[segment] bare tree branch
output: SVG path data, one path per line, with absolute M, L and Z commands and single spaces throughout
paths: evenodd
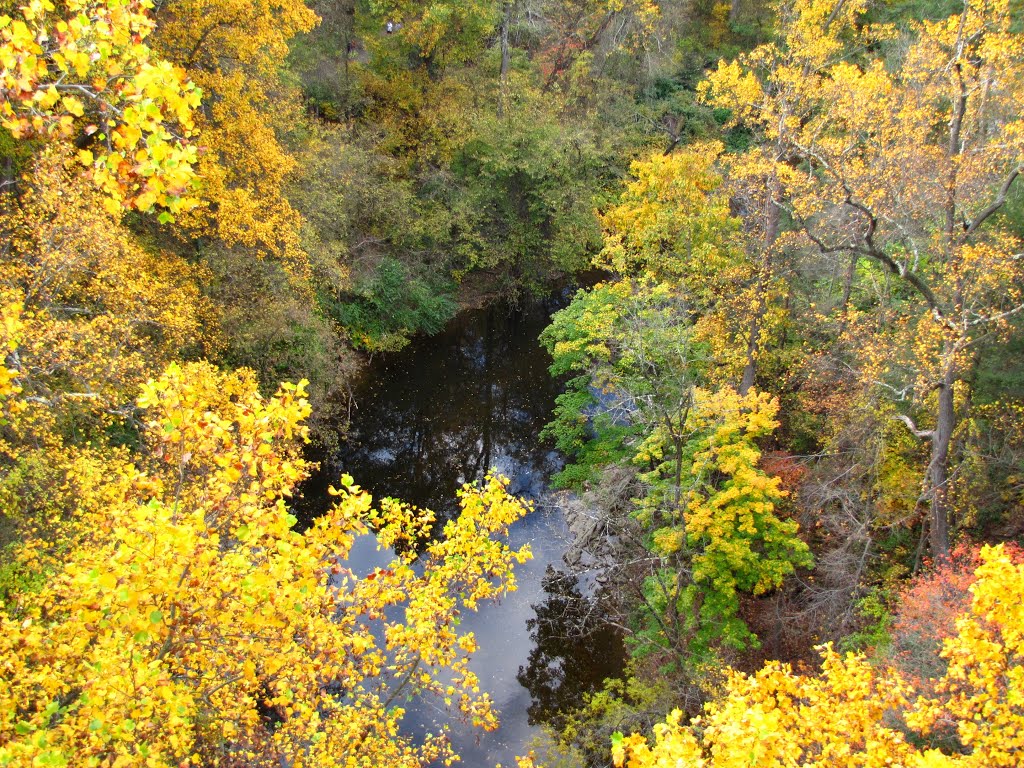
M 1005 203 L 1009 192 L 1016 179 L 1024 170 L 1024 166 L 1019 165 L 1012 170 L 1002 184 L 996 197 L 991 204 L 981 211 L 971 223 L 967 224 L 964 232 L 963 239 L 969 238 L 985 221 L 1002 207 Z
M 930 440 L 934 438 L 935 434 L 935 430 L 919 430 L 910 417 L 902 414 L 892 417 L 896 420 L 898 420 L 905 424 L 910 432 L 916 437 L 923 440 Z

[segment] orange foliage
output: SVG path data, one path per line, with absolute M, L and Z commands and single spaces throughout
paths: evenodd
M 892 643 L 893 663 L 920 688 L 928 678 L 939 678 L 946 667 L 940 656 L 944 642 L 956 634 L 956 618 L 971 608 L 971 588 L 977 580 L 977 570 L 983 563 L 980 545 L 964 540 L 952 550 L 949 557 L 929 567 L 898 594 L 895 600 L 896 609 L 890 629 Z M 1016 565 L 1024 564 L 1024 550 L 1012 543 L 1003 546 L 1004 554 Z

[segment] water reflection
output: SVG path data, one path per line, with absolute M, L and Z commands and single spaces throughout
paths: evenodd
M 568 302 L 569 291 L 552 301 L 516 311 L 503 305 L 461 314 L 441 335 L 416 341 L 405 350 L 376 358 L 355 390 L 356 406 L 347 435 L 336 455 L 314 457 L 323 464 L 320 473 L 305 484 L 297 514 L 308 523 L 329 501 L 325 488 L 345 471 L 376 497 L 391 495 L 446 517 L 456 512 L 455 490 L 494 467 L 511 479 L 511 492 L 534 500 L 539 508 L 512 527 L 509 544 L 515 548 L 529 542 L 535 559 L 516 570 L 519 590 L 500 602 L 483 605 L 479 613 L 465 615 L 461 628 L 476 633 L 480 648 L 470 663 L 498 709 L 502 728 L 491 734 L 453 724 L 453 743 L 467 766 L 513 765 L 515 755 L 524 753 L 539 724 L 562 705 L 573 704 L 621 664 L 621 649 L 596 630 L 574 642 L 568 634 L 579 625 L 580 617 L 572 614 L 570 597 L 579 594 L 578 584 L 550 576 L 560 566 L 568 542 L 564 516 L 547 496 L 546 480 L 562 465 L 558 456 L 537 438 L 550 417 L 560 387 L 546 372 L 551 359 L 536 340 L 554 310 Z M 433 731 L 452 714 L 435 710 L 434 703 L 411 707 L 403 727 L 410 735 Z M 359 572 L 363 564 L 351 561 L 350 566 Z
M 542 583 L 544 601 L 534 606 L 535 617 L 527 621 L 534 647 L 530 652 L 527 664 L 519 669 L 517 681 L 530 691 L 532 702 L 527 711 L 531 725 L 546 724 L 558 725 L 560 714 L 580 705 L 584 695 L 599 690 L 604 680 L 621 674 L 624 649 L 620 634 L 605 622 L 598 602 L 581 589 L 578 576 L 557 569 L 549 565 Z
M 454 492 L 465 482 L 477 479 L 494 466 L 513 480 L 512 493 L 534 497 L 542 494 L 546 477 L 560 466 L 557 455 L 539 443 L 537 435 L 550 416 L 559 388 L 546 371 L 551 359 L 535 340 L 550 317 L 551 305 L 537 305 L 517 311 L 503 305 L 461 314 L 441 335 L 415 342 L 400 353 L 377 356 L 354 392 L 356 408 L 348 436 L 335 456 L 322 457 L 325 470 L 305 490 L 307 497 L 315 497 L 320 488 L 343 471 L 351 473 L 360 485 L 376 495 L 393 495 L 446 516 L 455 511 Z

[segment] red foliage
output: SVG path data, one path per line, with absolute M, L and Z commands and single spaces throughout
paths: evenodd
M 945 669 L 945 662 L 939 655 L 944 640 L 956 634 L 955 620 L 969 610 L 971 601 L 970 587 L 976 580 L 975 572 L 980 563 L 980 545 L 972 542 L 962 542 L 953 549 L 948 560 L 932 564 L 912 581 L 900 594 L 890 630 L 892 640 L 893 662 L 905 675 L 923 685 L 928 679 L 940 677 Z M 1016 564 L 1024 561 L 1024 550 L 1013 544 L 1006 544 L 1006 552 Z
M 762 455 L 759 465 L 762 470 L 769 475 L 779 477 L 782 482 L 782 487 L 788 491 L 793 492 L 798 488 L 808 472 L 807 467 L 801 463 L 793 454 L 783 451 L 772 451 Z

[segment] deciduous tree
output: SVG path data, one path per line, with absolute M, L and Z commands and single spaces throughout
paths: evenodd
M 1024 725 L 1019 704 L 1024 687 L 1024 640 L 1020 631 L 1024 601 L 1024 566 L 1014 564 L 1001 547 L 985 547 L 982 552 L 969 610 L 957 620 L 955 635 L 944 642 L 942 654 L 950 666 L 925 695 L 915 697 L 915 690 L 896 670 L 876 667 L 861 655 L 841 656 L 826 645 L 820 675 L 795 674 L 788 666 L 773 662 L 754 675 L 733 674 L 720 701 L 709 705 L 702 716 L 683 726 L 678 710 L 656 727 L 653 745 L 639 735 L 614 737 L 612 752 L 615 765 L 636 768 L 659 765 L 725 767 L 738 766 L 878 766 L 894 764 L 922 768 L 1019 765 L 1024 743 Z
M 635 468 L 639 493 L 628 501 L 652 558 L 638 594 L 640 618 L 634 641 L 642 654 L 669 652 L 688 659 L 700 658 L 718 646 L 743 647 L 756 640 L 738 616 L 739 593 L 763 594 L 780 586 L 785 576 L 811 561 L 806 545 L 796 536 L 797 524 L 776 516 L 776 506 L 784 496 L 778 481 L 756 467 L 761 454 L 754 441 L 776 428 L 777 400 L 753 390 L 742 396 L 729 386 L 713 390 L 699 386 L 706 360 L 687 323 L 685 303 L 667 285 L 624 280 L 580 295 L 567 310 L 557 314 L 543 336 L 555 359 L 553 372 L 578 374 L 559 401 L 555 421 L 549 429 L 564 450 L 573 450 L 581 462 L 602 468 L 616 461 Z M 593 466 L 566 472 L 567 479 L 594 478 Z
M 107 482 L 108 501 L 88 514 L 89 533 L 38 592 L 20 594 L 0 610 L 0 760 L 6 765 L 58 764 L 251 765 L 422 765 L 451 756 L 441 732 L 418 744 L 398 732 L 406 696 L 435 696 L 477 725 L 493 728 L 496 719 L 466 662 L 476 641 L 458 630 L 460 613 L 516 586 L 510 567 L 530 557 L 527 549 L 512 551 L 497 538 L 524 512 L 523 504 L 505 494 L 505 481 L 495 477 L 461 492 L 462 512 L 420 556 L 411 544 L 429 527 L 430 515 L 387 500 L 374 511 L 369 497 L 344 477 L 336 506 L 304 533 L 296 532 L 285 501 L 308 468 L 299 455 L 309 408 L 302 385 L 284 385 L 274 397 L 261 398 L 250 373 L 222 374 L 208 364 L 172 365 L 140 395 L 152 459 L 148 466 L 125 466 Z M 403 550 L 388 567 L 357 574 L 345 564 L 350 545 L 372 525 L 382 545 Z M 5 403 L 22 395 L 6 384 Z
M 204 92 L 204 106 L 196 121 L 204 136 L 198 171 L 202 178 L 201 205 L 181 222 L 195 235 L 215 238 L 228 247 L 242 247 L 255 256 L 269 256 L 282 262 L 297 284 L 308 290 L 310 263 L 300 243 L 301 218 L 284 196 L 284 185 L 296 162 L 279 141 L 278 131 L 287 130 L 299 119 L 297 101 L 280 76 L 291 38 L 300 31 L 309 31 L 317 19 L 301 0 L 172 0 L 159 6 L 154 46 L 165 57 L 179 65 Z
M 0 124 L 18 138 L 35 135 L 78 143 L 80 161 L 107 195 L 106 206 L 115 214 L 125 206 L 148 211 L 159 205 L 165 218 L 194 204 L 191 188 L 196 160 L 194 110 L 199 104 L 200 92 L 179 67 L 153 53 L 148 39 L 153 29 L 150 0 L 68 0 L 56 4 L 48 0 L 31 0 L 0 16 Z
M 1021 42 L 1007 0 L 965 0 L 953 16 L 935 21 L 908 22 L 905 34 L 891 26 L 861 24 L 862 3 L 799 0 L 779 6 L 780 38 L 716 69 L 703 88 L 714 105 L 731 109 L 734 121 L 757 132 L 760 142 L 749 162 L 779 182 L 779 199 L 812 242 L 824 253 L 841 253 L 886 272 L 901 284 L 904 301 L 883 324 L 878 344 L 862 343 L 861 373 L 877 393 L 894 392 L 910 413 L 899 413 L 913 434 L 931 445 L 924 489 L 930 501 L 929 529 L 932 551 L 939 557 L 948 552 L 951 515 L 948 487 L 955 462 L 952 438 L 964 407 L 962 392 L 973 365 L 975 345 L 1006 330 L 1008 317 L 1022 310 L 1019 244 L 995 219 L 1022 170 L 1024 127 L 1018 108 L 1024 88 Z M 928 414 L 929 425 L 918 427 L 917 414 Z M 892 50 L 888 62 L 875 52 Z M 848 289 L 840 311 L 848 311 Z

